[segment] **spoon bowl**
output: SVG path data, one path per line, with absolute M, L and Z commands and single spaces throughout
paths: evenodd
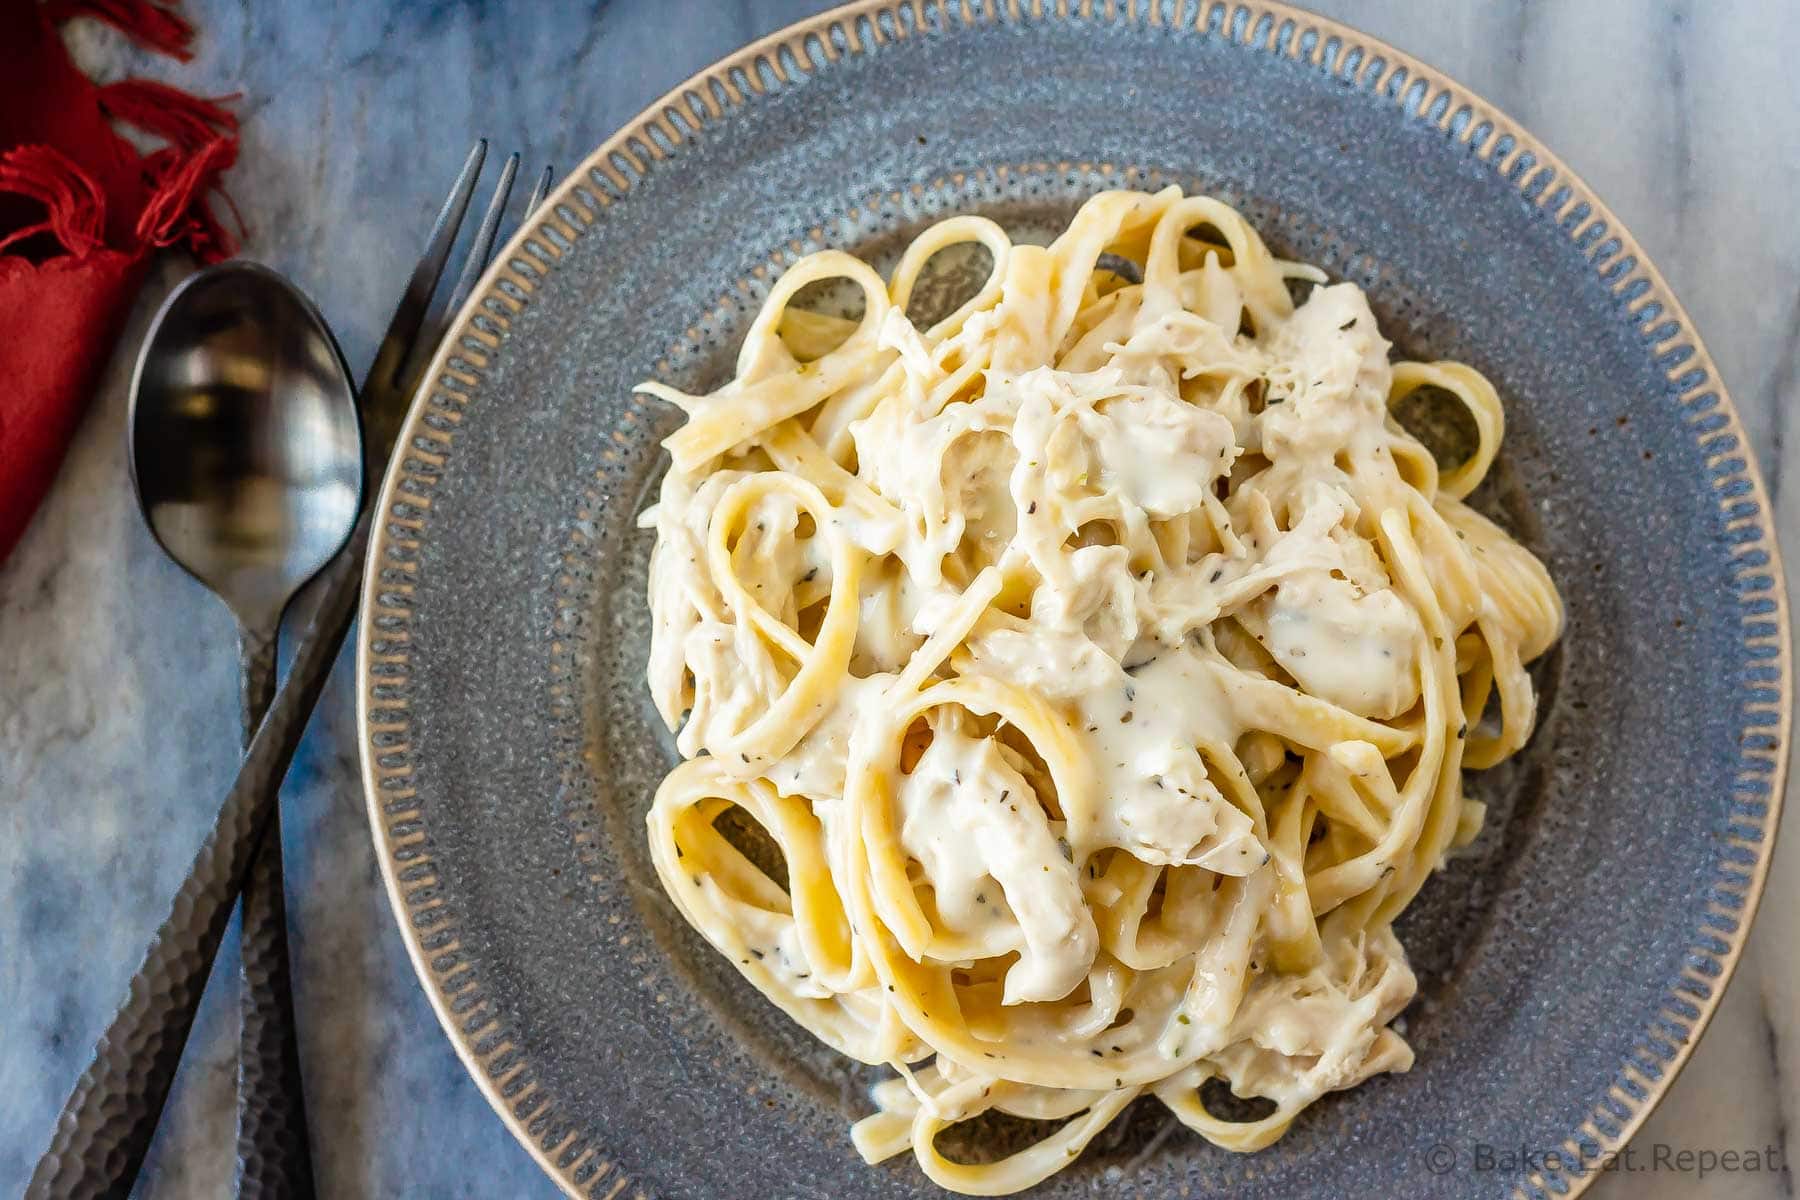
M 364 480 L 361 433 L 350 373 L 326 322 L 308 299 L 282 275 L 254 263 L 233 261 L 202 270 L 173 291 L 153 323 L 132 386 L 129 453 L 135 490 L 152 534 L 174 560 L 227 602 L 243 626 L 270 629 L 291 596 L 337 552 L 354 526 Z

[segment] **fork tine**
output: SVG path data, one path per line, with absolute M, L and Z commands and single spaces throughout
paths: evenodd
M 554 178 L 553 165 L 546 165 L 526 203 L 521 220 L 528 219 L 545 199 Z
M 488 143 L 482 138 L 472 146 L 464 165 L 433 226 L 425 252 L 408 283 L 365 380 L 365 388 L 391 386 L 398 382 L 401 368 L 419 341 L 419 333 L 462 223 L 485 158 Z
M 404 393 L 410 396 L 447 331 L 450 322 L 460 310 L 486 266 L 517 172 L 520 156 L 516 153 L 509 156 L 480 223 L 466 248 L 463 266 L 454 285 L 444 297 L 430 306 L 397 378 Z
M 450 294 L 443 314 L 446 321 L 459 312 L 489 263 L 521 159 L 517 152 L 508 157 L 488 207 L 469 247 L 462 271 Z

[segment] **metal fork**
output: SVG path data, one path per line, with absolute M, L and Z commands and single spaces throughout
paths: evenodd
M 25 1194 L 28 1198 L 127 1197 L 157 1126 L 220 941 L 274 807 L 278 789 L 356 611 L 379 487 L 368 487 L 351 540 L 319 577 L 316 608 L 301 635 L 292 666 L 250 743 L 237 777 L 164 922 L 152 940 L 122 1006 L 96 1044 L 93 1061 L 75 1085 Z M 369 479 L 382 479 L 401 423 L 437 347 L 482 274 L 495 246 L 519 164 L 518 154 L 509 156 L 479 227 L 469 241 L 461 271 L 450 293 L 433 303 L 487 155 L 485 140 L 475 144 L 431 231 L 427 247 L 405 290 L 360 391 Z M 528 219 L 547 193 L 553 173 L 546 167 L 520 218 Z M 268 1194 L 297 1194 L 311 1190 L 303 1183 L 284 1191 L 272 1186 Z

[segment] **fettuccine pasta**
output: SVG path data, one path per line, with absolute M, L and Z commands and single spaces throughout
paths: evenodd
M 1540 562 L 1464 501 L 1495 459 L 1504 412 L 1488 381 L 1459 363 L 1393 363 L 1361 290 L 1275 257 L 1231 207 L 1174 189 L 1096 195 L 1049 247 L 1015 244 L 989 219 L 956 216 L 921 233 L 888 279 L 836 250 L 804 257 L 777 282 L 744 341 L 733 380 L 707 396 L 641 385 L 687 412 L 655 507 L 649 685 L 682 753 L 647 817 L 661 883 L 686 919 L 776 1006 L 843 1055 L 896 1069 L 851 1137 L 871 1163 L 908 1150 L 939 1186 L 974 1195 L 1011 1194 L 1063 1168 L 1134 1098 L 1150 1094 L 1212 1143 L 1244 1152 L 1270 1145 L 1317 1097 L 1413 1062 L 1394 1022 L 1417 986 L 1390 924 L 1484 815 L 1464 793 L 1463 768 L 1494 765 L 1526 742 L 1536 713 L 1526 665 L 1559 636 L 1563 606 Z M 992 273 L 962 307 L 923 329 L 905 315 L 927 261 L 963 242 L 986 247 Z M 936 1144 L 940 1131 L 990 1110 L 1061 1124 L 999 1161 L 952 1161 Z M 1446 469 L 1389 412 L 1418 389 L 1468 410 L 1477 445 Z M 864 299 L 855 321 L 792 306 L 803 287 L 846 280 Z M 1253 1121 L 1222 1120 L 1201 1102 L 1212 1079 L 1270 1110 Z M 757 825 L 783 864 L 726 833 Z

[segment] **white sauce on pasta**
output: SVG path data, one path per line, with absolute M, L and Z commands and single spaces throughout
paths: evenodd
M 1562 606 L 1541 563 L 1462 502 L 1492 461 L 1504 424 L 1494 389 L 1463 365 L 1393 363 L 1362 292 L 1275 258 L 1226 205 L 1171 190 L 1095 196 L 1051 247 L 1015 246 L 987 219 L 955 217 L 922 233 L 888 281 L 838 251 L 803 258 L 779 280 L 746 340 L 733 381 L 705 397 L 642 385 L 689 413 L 653 511 L 651 690 L 686 759 L 660 788 L 647 822 L 659 876 L 683 916 L 781 1009 L 845 1055 L 899 1069 L 853 1137 L 871 1162 L 909 1148 L 934 1182 L 972 1195 L 1014 1192 L 1060 1169 L 1134 1097 L 1151 1093 L 1207 1139 L 1239 1151 L 1267 1146 L 1319 1095 L 1412 1063 L 1393 1022 L 1416 988 L 1390 924 L 1453 845 L 1480 828 L 1460 772 L 1510 755 L 1529 735 L 1535 706 L 1525 666 L 1560 634 Z M 906 301 L 931 255 L 964 241 L 988 247 L 993 275 L 961 309 L 926 330 L 906 320 Z M 1429 384 L 1468 408 L 1480 440 L 1470 460 L 1446 472 L 1388 414 L 1393 400 Z M 992 1164 L 951 1162 L 933 1143 L 939 1130 L 990 1109 L 1065 1123 L 1034 1145 Z M 865 292 L 865 315 L 853 323 L 788 308 L 804 284 L 841 276 Z M 787 878 L 772 878 L 713 824 L 735 806 L 781 848 Z M 1234 1124 L 1205 1111 L 1199 1089 L 1211 1077 L 1275 1104 L 1267 1118 Z M 1103 253 L 1135 262 L 1141 285 L 1097 265 Z M 1317 284 L 1296 308 L 1287 280 Z M 1479 725 L 1497 692 L 1499 724 Z

